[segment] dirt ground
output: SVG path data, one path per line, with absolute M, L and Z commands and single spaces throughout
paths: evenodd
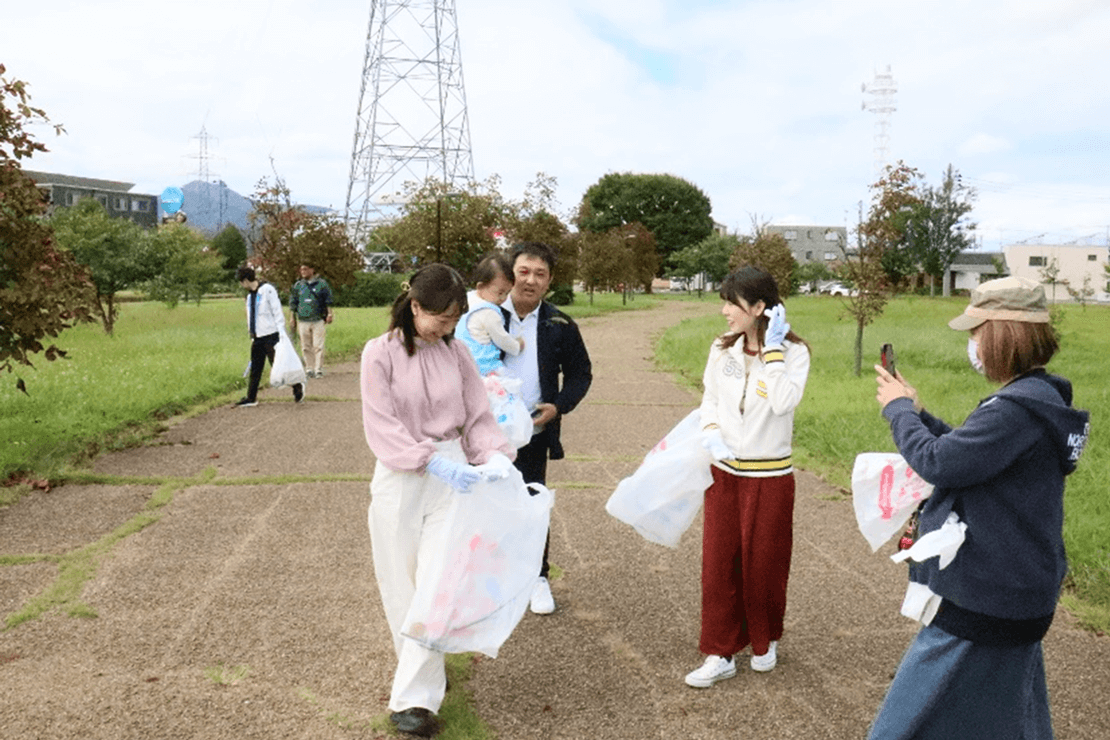
M 118 541 L 102 556 L 80 599 L 96 617 L 71 616 L 56 610 L 0 633 L 0 736 L 6 739 L 239 738 L 376 738 L 370 722 L 385 715 L 394 658 L 373 575 L 366 518 L 373 459 L 362 436 L 357 364 L 345 363 L 309 383 L 307 403 L 295 406 L 288 391 L 267 390 L 255 409 L 222 408 L 176 423 L 150 446 L 104 455 L 92 465 L 104 482 L 36 492 L 0 512 L 0 555 L 68 554 L 99 540 L 136 515 L 168 481 L 172 498 L 156 522 Z M 648 543 L 604 512 L 605 500 L 649 448 L 697 403 L 697 398 L 651 366 L 652 338 L 687 316 L 716 310 L 715 300 L 582 320 L 583 333 L 594 361 L 595 382 L 586 400 L 563 424 L 568 459 L 549 465 L 549 486 L 557 492 L 552 521 L 552 562 L 564 572 L 552 587 L 559 607 L 550 617 L 527 615 L 497 659 L 478 662 L 470 684 L 479 714 L 501 738 L 686 738 L 862 738 L 915 628 L 897 613 L 905 585 L 904 568 L 871 551 L 856 529 L 850 499 L 811 474 L 799 472 L 787 624 L 777 669 L 766 675 L 747 670 L 709 690 L 689 689 L 681 679 L 702 660 L 698 652 L 700 519 L 674 551 Z M 1061 740 L 1103 740 L 1110 737 L 1110 639 L 1085 632 L 1062 609 L 1044 644 L 1056 735 Z M 49 560 L 0 567 L 0 616 L 7 617 L 53 583 L 63 567 Z

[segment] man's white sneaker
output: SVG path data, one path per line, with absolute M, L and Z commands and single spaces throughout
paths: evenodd
M 530 599 L 530 609 L 533 613 L 546 615 L 554 612 L 555 608 L 555 604 L 547 578 L 540 577 L 534 587 Z
M 709 688 L 719 681 L 736 676 L 736 667 L 734 659 L 714 655 L 710 655 L 705 660 L 702 666 L 686 675 L 685 680 L 687 685 L 697 688 Z
M 777 664 L 777 641 L 772 641 L 766 654 L 762 655 L 752 655 L 750 662 L 751 669 L 758 672 L 768 672 L 774 669 Z

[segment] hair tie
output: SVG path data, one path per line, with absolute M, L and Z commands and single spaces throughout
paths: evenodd
M 403 281 L 400 286 L 402 292 L 407 293 L 411 290 L 411 284 L 407 281 Z

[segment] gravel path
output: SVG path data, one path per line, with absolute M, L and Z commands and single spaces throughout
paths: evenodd
M 20 738 L 379 738 L 394 660 L 373 577 L 365 518 L 373 460 L 362 438 L 356 364 L 347 362 L 309 385 L 309 402 L 295 407 L 286 392 L 266 391 L 256 409 L 222 408 L 176 423 L 150 446 L 104 455 L 93 466 L 102 479 L 29 495 L 0 513 L 0 556 L 41 554 L 58 557 L 0 566 L 0 615 L 7 618 L 76 565 L 93 562 L 97 569 L 75 601 L 80 617 L 59 609 L 0 633 L 0 738 Z M 857 532 L 849 500 L 811 474 L 799 473 L 789 604 L 778 669 L 767 675 L 747 671 L 708 690 L 688 689 L 681 678 L 701 661 L 698 651 L 700 518 L 674 551 L 648 543 L 604 512 L 605 499 L 651 446 L 698 401 L 651 365 L 652 339 L 680 319 L 717 310 L 714 300 L 583 320 L 580 324 L 595 364 L 595 386 L 563 426 L 568 459 L 549 465 L 549 482 L 557 497 L 552 523 L 552 562 L 564 572 L 552 587 L 559 607 L 551 617 L 527 615 L 497 660 L 481 660 L 470 683 L 480 714 L 503 740 L 522 738 L 862 738 L 914 629 L 897 611 L 904 586 L 904 569 L 870 550 Z M 1103 740 L 1110 736 L 1110 639 L 1082 631 L 1062 610 L 1044 644 L 1057 737 L 1061 740 Z M 157 521 L 105 548 L 80 553 L 141 513 L 156 494 L 173 500 L 152 512 Z

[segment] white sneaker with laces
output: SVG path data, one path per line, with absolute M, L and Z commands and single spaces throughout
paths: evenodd
M 767 653 L 763 655 L 752 655 L 750 662 L 751 669 L 758 672 L 768 672 L 774 669 L 777 664 L 777 641 L 771 641 Z
M 685 682 L 689 686 L 697 688 L 709 688 L 719 681 L 736 676 L 736 667 L 734 658 L 725 658 L 721 656 L 710 655 L 705 660 L 702 666 L 686 675 Z
M 553 613 L 555 609 L 555 604 L 547 578 L 539 577 L 533 589 L 530 599 L 530 609 L 533 613 L 545 615 Z

